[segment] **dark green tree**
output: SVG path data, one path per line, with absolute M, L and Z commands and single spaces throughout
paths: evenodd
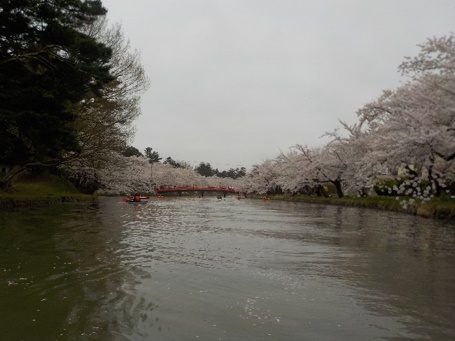
M 236 168 L 236 175 L 235 179 L 240 178 L 245 176 L 247 171 L 245 167 L 240 167 L 242 168 Z
M 160 157 L 158 152 L 153 150 L 151 147 L 147 147 L 144 151 L 145 155 L 149 160 L 150 165 L 151 164 L 159 162 L 162 158 Z
M 166 158 L 164 162 L 166 164 L 168 164 L 174 167 L 175 168 L 185 168 L 185 165 L 182 165 L 180 162 L 173 160 L 170 156 Z
M 227 171 L 223 171 L 219 172 L 217 168 L 214 172 L 214 175 L 216 175 L 222 178 L 228 178 L 236 179 L 242 177 L 246 175 L 246 168 L 244 167 L 234 169 L 232 168 Z
M 137 157 L 144 156 L 138 149 L 133 146 L 128 146 L 122 153 L 122 155 L 126 157 L 137 156 Z
M 73 124 L 75 117 L 70 106 L 77 103 L 90 94 L 94 97 L 99 96 L 104 85 L 112 80 L 109 63 L 112 50 L 81 32 L 81 28 L 91 23 L 99 16 L 105 15 L 106 11 L 98 0 L 67 0 L 53 1 L 19 0 L 1 0 L 0 5 L 0 139 L 0 162 L 11 165 L 11 171 L 0 180 L 0 189 L 6 189 L 17 176 L 24 171 L 36 167 L 53 167 L 60 164 L 65 153 L 78 151 L 79 146 Z
M 214 175 L 215 174 L 215 170 L 211 167 L 210 163 L 207 163 L 201 162 L 195 169 L 196 172 L 203 176 L 209 177 Z

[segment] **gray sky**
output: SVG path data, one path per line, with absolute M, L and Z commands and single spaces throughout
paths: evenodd
M 316 147 L 328 142 L 320 136 L 339 127 L 338 120 L 356 123 L 356 111 L 368 102 L 378 97 L 384 89 L 394 88 L 406 80 L 397 71 L 405 56 L 415 56 L 419 50 L 417 46 L 432 37 L 446 35 L 455 31 L 455 2 L 451 0 L 186 0 L 102 0 L 111 22 L 120 22 L 133 47 L 140 50 L 143 64 L 151 81 L 151 88 L 142 96 L 142 115 L 136 122 L 137 131 L 133 145 L 141 151 L 150 146 L 164 158 L 170 156 L 175 160 L 185 160 L 195 167 L 201 162 L 208 162 L 215 168 L 222 170 L 244 166 L 248 169 L 253 165 L 274 157 L 297 143 Z

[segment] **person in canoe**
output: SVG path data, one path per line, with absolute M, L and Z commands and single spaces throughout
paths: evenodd
M 136 193 L 133 197 L 132 200 L 133 202 L 137 202 L 141 201 L 141 197 L 140 194 Z

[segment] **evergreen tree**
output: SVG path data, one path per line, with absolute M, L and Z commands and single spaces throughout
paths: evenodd
M 148 158 L 150 164 L 156 163 L 161 161 L 160 160 L 162 159 L 157 151 L 152 151 L 154 150 L 150 147 L 147 147 L 144 151 L 145 156 Z
M 133 146 L 128 146 L 122 153 L 123 156 L 128 157 L 134 156 L 138 157 L 142 157 L 144 156 L 138 149 Z
M 209 177 L 214 175 L 215 174 L 215 170 L 213 170 L 210 164 L 211 163 L 207 163 L 201 162 L 198 167 L 195 168 L 195 171 L 201 175 L 204 176 Z
M 174 160 L 170 157 L 167 157 L 164 162 L 166 164 L 168 164 L 175 168 L 184 168 L 186 167 L 179 162 Z
M 13 167 L 10 173 L 1 179 L 0 188 L 5 190 L 19 173 L 34 167 L 51 167 L 60 163 L 63 153 L 70 151 L 77 151 L 79 147 L 73 125 L 74 115 L 70 109 L 71 104 L 79 103 L 89 92 L 94 96 L 99 96 L 104 84 L 112 80 L 109 70 L 111 49 L 82 33 L 80 29 L 106 13 L 100 1 L 63 0 L 56 2 L 46 2 L 31 0 L 2 0 L 0 7 L 0 119 L 0 161 Z

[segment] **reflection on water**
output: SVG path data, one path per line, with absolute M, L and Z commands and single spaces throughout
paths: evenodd
M 137 206 L 121 202 L 118 198 L 101 198 L 98 204 L 73 204 L 1 213 L 0 234 L 0 334 L 4 340 L 288 340 L 455 339 L 455 223 L 428 220 L 416 217 L 366 209 L 279 202 L 227 199 L 221 201 L 208 197 L 203 199 L 193 198 L 168 198 Z

